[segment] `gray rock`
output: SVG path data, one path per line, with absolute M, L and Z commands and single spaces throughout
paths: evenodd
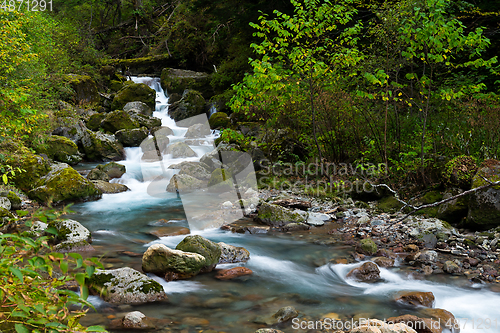
M 263 203 L 260 207 L 258 213 L 257 220 L 263 223 L 273 227 L 281 227 L 289 223 L 297 223 L 301 224 L 305 222 L 308 216 L 306 212 L 301 211 L 288 209 L 277 205 L 267 203 Z M 306 213 L 306 215 L 302 214 Z
M 179 175 L 189 175 L 200 180 L 207 181 L 210 179 L 211 175 L 205 167 L 206 166 L 202 163 L 198 162 L 183 162 L 183 164 L 180 169 Z
M 328 214 L 310 212 L 305 223 L 311 225 L 316 226 L 320 226 L 324 225 L 325 222 L 331 220 L 331 218 Z
M 92 183 L 105 194 L 114 194 L 128 191 L 130 189 L 125 185 L 117 183 L 110 183 L 105 181 L 99 180 L 93 180 Z
M 221 242 L 217 243 L 221 249 L 221 256 L 218 264 L 228 263 L 232 263 L 245 262 L 249 260 L 250 254 L 248 250 L 242 247 L 237 247 Z
M 178 142 L 168 146 L 166 152 L 168 154 L 172 154 L 173 159 L 174 158 L 181 158 L 192 157 L 196 157 L 197 155 L 186 143 L 182 142 Z
M 369 222 L 370 220 L 370 218 L 366 215 L 364 215 L 360 217 L 357 222 L 359 224 L 364 224 Z
M 53 227 L 57 230 L 58 234 L 55 239 L 59 243 L 55 246 L 55 250 L 61 252 L 76 252 L 92 250 L 93 249 L 89 244 L 92 240 L 90 231 L 78 222 L 74 220 L 67 219 L 65 220 L 59 220 L 53 221 L 48 224 L 49 227 Z
M 429 264 L 437 262 L 438 254 L 436 251 L 431 250 L 427 250 L 419 253 L 415 256 L 415 261 L 416 261 L 422 264 Z
M 144 103 L 139 101 L 134 101 L 136 102 L 130 102 L 126 104 L 123 108 L 124 111 L 129 112 L 133 112 L 141 114 L 148 116 L 152 116 L 153 112 L 153 111 L 148 105 Z
M 378 267 L 375 263 L 371 262 L 366 262 L 360 266 L 353 269 L 348 273 L 346 277 L 349 278 L 353 278 L 359 281 L 365 282 L 369 282 L 378 280 L 380 277 L 380 271 Z
M 7 210 L 8 211 L 10 211 L 12 206 L 10 200 L 8 198 L 4 197 L 0 197 L 0 208 L 3 208 Z
M 254 322 L 256 323 L 268 325 L 275 325 L 281 323 L 286 322 L 298 316 L 299 314 L 297 310 L 293 307 L 292 306 L 288 306 L 280 309 L 274 314 L 270 316 L 262 316 L 255 319 Z
M 189 127 L 188 130 L 185 135 L 186 138 L 201 138 L 211 134 L 210 127 L 206 124 L 196 124 Z
M 169 183 L 166 189 L 167 192 L 172 192 L 172 193 L 177 191 L 182 192 L 187 192 L 206 187 L 206 183 L 198 179 L 186 174 L 181 175 L 177 174 L 171 178 Z
M 159 283 L 143 274 L 131 268 L 127 267 L 109 270 L 97 270 L 89 280 L 90 288 L 100 293 L 105 301 L 114 304 L 138 304 L 163 300 L 167 300 L 167 296 Z
M 115 135 L 116 139 L 125 147 L 138 147 L 148 136 L 148 132 L 147 128 L 143 127 L 142 128 L 130 129 L 123 129 L 116 132 Z
M 444 271 L 447 273 L 452 274 L 457 274 L 461 273 L 461 268 L 454 262 L 449 260 L 444 263 L 443 270 Z
M 135 312 L 130 312 L 126 314 L 122 320 L 122 324 L 124 328 L 141 329 L 149 328 L 150 324 L 147 318 L 143 313 L 138 311 L 133 311 Z

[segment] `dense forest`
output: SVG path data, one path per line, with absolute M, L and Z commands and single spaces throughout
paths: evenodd
M 458 188 L 461 192 L 470 190 L 476 170 L 499 164 L 500 150 L 500 2 L 483 0 L 406 0 L 398 1 L 352 0 L 333 1 L 323 0 L 173 0 L 96 0 L 0 1 L 0 174 L 3 191 L 12 203 L 12 209 L 1 208 L 0 270 L 2 281 L 0 288 L 0 331 L 85 331 L 78 321 L 85 314 L 68 310 L 66 303 L 86 302 L 88 280 L 100 263 L 95 258 L 85 259 L 79 254 L 47 254 L 53 243 L 51 235 L 34 239 L 25 229 L 12 226 L 29 218 L 48 223 L 48 234 L 59 233 L 52 223 L 67 212 L 50 207 L 100 197 L 102 193 L 84 184 L 71 193 L 58 196 L 57 189 L 73 185 L 57 182 L 55 191 L 40 193 L 40 180 L 50 174 L 53 160 L 75 165 L 80 161 L 101 162 L 124 159 L 123 146 L 136 146 L 159 126 L 150 115 L 122 120 L 135 125 L 116 126 L 107 116 L 134 100 L 116 102 L 120 93 L 132 86 L 129 76 L 159 77 L 172 102 L 188 98 L 184 89 L 178 91 L 166 81 L 170 69 L 196 72 L 203 80 L 191 104 L 201 103 L 198 113 L 211 115 L 210 126 L 221 133 L 216 143 L 227 144 L 280 168 L 307 164 L 378 165 L 377 172 L 370 175 L 375 184 L 387 184 L 390 192 L 377 189 L 375 199 L 397 193 L 395 205 L 423 195 Z M 296 178 L 325 182 L 309 194 L 329 199 L 338 197 L 340 183 L 357 181 L 360 174 L 308 174 L 304 169 L 298 174 L 266 176 L 261 185 L 277 189 Z M 471 220 L 463 209 L 447 222 L 463 227 L 480 230 L 500 226 L 499 208 L 484 219 Z M 55 292 L 69 283 L 68 271 L 75 277 L 81 294 Z M 49 209 L 35 212 L 36 205 L 24 211 L 13 204 L 24 197 Z M 118 137 L 119 130 L 143 130 L 142 140 Z M 35 278 L 39 269 L 52 278 L 41 280 Z M 444 197 L 440 194 L 438 199 L 417 202 L 431 205 Z M 437 213 L 432 206 L 423 212 L 435 217 Z M 264 168 L 261 161 L 253 161 L 257 171 Z M 352 194 L 353 199 L 365 200 L 365 196 Z M 111 135 L 117 144 L 101 137 Z M 37 288 L 44 288 L 49 293 L 37 293 Z M 71 177 L 81 177 L 71 168 Z M 52 271 L 63 271 L 58 279 Z M 87 331 L 103 330 L 95 325 Z M 23 259 L 27 253 L 37 259 Z M 498 182 L 497 170 L 492 180 Z

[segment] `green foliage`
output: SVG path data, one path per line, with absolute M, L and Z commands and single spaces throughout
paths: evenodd
M 85 328 L 79 324 L 80 318 L 85 315 L 84 305 L 93 308 L 91 304 L 87 302 L 88 290 L 85 284 L 85 279 L 93 274 L 95 267 L 102 267 L 98 260 L 94 258 L 84 260 L 80 254 L 74 253 L 65 254 L 52 252 L 48 245 L 49 237 L 45 236 L 32 238 L 27 235 L 7 234 L 0 236 L 0 299 L 2 305 L 0 309 L 0 330 L 23 332 L 78 332 L 105 331 L 102 327 L 93 327 Z M 57 218 L 61 214 L 54 211 L 36 213 L 35 218 L 44 222 Z M 66 288 L 72 280 L 76 281 L 80 289 L 80 295 Z M 73 311 L 69 307 L 81 304 L 81 310 Z M 50 228 L 45 231 L 52 234 L 57 232 Z M 24 215 L 28 212 L 17 211 L 20 215 Z
M 0 173 L 1 181 L 2 181 L 4 185 L 6 185 L 10 184 L 11 179 L 16 176 L 16 172 L 18 174 L 25 172 L 26 171 L 18 167 L 13 167 L 9 165 L 0 164 Z
M 245 146 L 248 142 L 248 141 L 241 132 L 237 131 L 228 128 L 222 130 L 221 135 L 220 137 L 222 141 L 231 144 L 236 144 L 241 146 Z

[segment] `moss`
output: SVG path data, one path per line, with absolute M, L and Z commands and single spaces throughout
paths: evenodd
M 154 109 L 156 105 L 156 94 L 155 90 L 143 83 L 133 83 L 126 85 L 119 91 L 118 91 L 113 100 L 111 107 L 112 110 L 116 110 L 121 109 L 129 102 L 140 101 L 148 105 L 152 109 Z
M 11 219 L 14 219 L 14 217 L 9 211 L 4 208 L 1 208 L 0 206 L 0 226 L 6 225 L 4 224 Z
M 398 201 L 395 197 L 391 196 L 392 197 L 387 197 L 380 200 L 378 204 L 378 207 L 381 211 L 386 212 L 392 212 L 401 209 L 404 205 Z
M 89 104 L 95 104 L 100 101 L 100 97 L 98 93 L 97 86 L 94 80 L 89 76 L 81 75 L 69 74 L 65 76 L 74 92 L 74 102 L 80 105 Z
M 100 125 L 104 130 L 113 134 L 118 131 L 124 129 L 132 129 L 139 128 L 140 126 L 139 122 L 131 118 L 131 116 L 126 112 L 121 110 L 117 110 L 107 114 L 105 118 L 102 121 Z
M 146 294 L 153 293 L 158 293 L 164 291 L 163 287 L 158 282 L 154 281 L 149 281 L 144 283 L 143 283 L 140 289 L 141 292 Z
M 378 248 L 374 241 L 372 240 L 373 239 L 367 238 L 360 241 L 359 244 L 358 250 L 360 249 L 362 253 L 369 255 L 373 255 L 377 252 Z
M 110 85 L 110 87 L 111 91 L 115 91 L 116 92 L 123 88 L 124 86 L 123 82 L 115 80 L 111 80 Z
M 444 182 L 446 186 L 450 186 L 457 187 L 467 190 L 471 188 L 472 179 L 476 173 L 478 168 L 477 161 L 474 157 L 462 155 L 455 158 L 446 163 L 445 168 L 443 175 Z
M 210 117 L 209 122 L 211 129 L 215 129 L 226 128 L 230 126 L 230 120 L 226 113 L 222 112 L 216 112 Z
M 101 133 L 97 132 L 97 133 L 87 130 L 87 133 L 90 139 L 89 141 L 83 144 L 83 150 L 88 160 L 93 161 L 114 160 L 123 159 L 124 155 L 123 146 L 111 136 L 107 136 Z
M 47 136 L 45 148 L 41 151 L 54 160 L 72 165 L 78 164 L 82 159 L 79 152 L 76 144 L 71 140 L 65 137 L 53 135 L 48 137 Z
M 212 91 L 210 84 L 210 75 L 206 73 L 184 70 L 168 68 L 164 68 L 161 73 L 161 82 L 162 88 L 170 94 L 175 93 L 182 94 L 187 89 L 191 89 L 199 91 L 207 98 L 211 97 Z
M 16 210 L 21 209 L 21 206 L 22 202 L 18 195 L 14 192 L 13 191 L 9 191 L 9 192 L 7 195 L 7 197 L 11 203 L 12 209 L 12 210 Z
M 193 90 L 186 90 L 183 94 L 181 100 L 174 103 L 169 107 L 169 114 L 175 121 L 179 121 L 196 116 L 205 112 L 205 106 L 206 102 L 204 98 L 200 92 Z
M 102 120 L 103 120 L 106 118 L 106 114 L 101 113 L 97 113 L 97 114 L 92 115 L 86 123 L 87 128 L 88 128 L 93 131 L 97 131 L 100 128 Z
M 221 249 L 219 245 L 199 235 L 186 236 L 177 246 L 176 249 L 186 252 L 197 253 L 205 257 L 207 266 L 215 266 L 219 262 L 221 254 Z
M 442 200 L 443 198 L 443 194 L 438 191 L 432 191 L 428 192 L 422 197 L 421 202 L 424 204 L 431 204 Z
M 115 162 L 111 162 L 104 165 L 100 164 L 96 168 L 104 172 L 111 178 L 120 178 L 125 172 L 126 174 L 126 167 L 123 165 Z

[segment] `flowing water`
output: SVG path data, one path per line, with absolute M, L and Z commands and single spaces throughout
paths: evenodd
M 417 310 L 401 306 L 392 301 L 393 295 L 400 290 L 432 291 L 436 298 L 435 307 L 448 310 L 460 319 L 461 333 L 475 332 L 500 333 L 500 294 L 481 286 L 473 286 L 463 279 L 447 276 L 445 281 L 435 282 L 414 279 L 402 266 L 381 270 L 382 283 L 360 283 L 344 278 L 351 268 L 361 264 L 337 265 L 329 263 L 319 267 L 316 263 L 349 256 L 351 249 L 339 246 L 324 246 L 283 234 L 236 234 L 216 229 L 190 230 L 214 241 L 245 247 L 251 252 L 251 259 L 246 263 L 218 265 L 218 268 L 228 268 L 240 265 L 251 268 L 253 275 L 230 281 L 217 281 L 212 273 L 199 275 L 190 280 L 167 282 L 158 277 L 152 276 L 162 284 L 169 297 L 169 303 L 155 303 L 138 306 L 113 308 L 94 295 L 90 299 L 97 307 L 99 313 L 88 316 L 89 324 L 107 324 L 108 313 L 115 313 L 110 318 L 135 309 L 155 318 L 167 318 L 174 322 L 168 327 L 175 332 L 199 332 L 200 329 L 239 333 L 253 332 L 263 326 L 253 322 L 257 317 L 272 314 L 283 306 L 294 306 L 307 320 L 317 320 L 325 316 L 338 317 L 341 324 L 353 317 L 382 319 L 405 314 L 418 314 Z M 150 187 L 157 175 L 162 174 L 168 180 L 176 171 L 167 166 L 189 160 L 195 160 L 213 149 L 213 140 L 217 134 L 211 134 L 202 144 L 190 146 L 198 154 L 197 158 L 174 159 L 168 155 L 160 162 L 146 163 L 141 161 L 141 148 L 126 148 L 126 160 L 119 162 L 126 166 L 128 172 L 116 181 L 127 185 L 131 191 L 117 194 L 104 194 L 102 200 L 77 204 L 71 217 L 85 225 L 93 234 L 93 244 L 108 269 L 129 266 L 141 271 L 141 255 L 152 243 L 162 243 L 173 248 L 186 236 L 155 237 L 150 232 L 158 231 L 167 232 L 189 227 L 181 200 L 176 193 L 150 194 Z M 168 101 L 157 78 L 137 77 L 133 81 L 146 83 L 157 91 L 157 104 L 154 116 L 161 118 L 163 125 L 172 128 L 175 134 L 169 137 L 171 143 L 182 140 L 187 129 L 180 127 L 167 115 Z M 279 328 L 285 332 L 296 332 L 289 323 Z

